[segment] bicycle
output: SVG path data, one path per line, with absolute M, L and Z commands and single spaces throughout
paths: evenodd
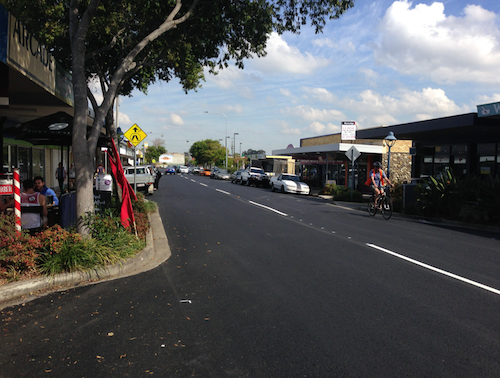
M 393 206 L 392 201 L 390 197 L 391 196 L 386 194 L 387 186 L 380 194 L 376 204 L 375 203 L 375 193 L 373 193 L 369 201 L 368 206 L 368 212 L 370 216 L 375 216 L 378 210 L 380 211 L 383 217 L 387 220 L 391 218 L 393 211 Z

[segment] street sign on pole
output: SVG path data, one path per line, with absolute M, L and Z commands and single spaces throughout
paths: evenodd
M 345 152 L 346 156 L 351 162 L 351 176 L 352 180 L 351 189 L 351 201 L 353 198 L 353 192 L 355 184 L 355 162 L 356 160 L 361 154 L 358 149 L 354 146 L 352 146 Z
M 125 132 L 124 135 L 134 146 L 136 146 L 143 140 L 147 137 L 147 134 L 136 124 L 135 124 Z
M 346 157 L 353 162 L 358 158 L 361 154 L 358 149 L 354 146 L 350 146 L 352 147 L 350 149 L 346 151 Z
M 127 130 L 124 134 L 124 135 L 128 140 L 128 141 L 134 145 L 134 166 L 133 164 L 134 170 L 134 190 L 136 194 L 137 192 L 136 173 L 136 164 L 137 154 L 136 149 L 137 145 L 147 137 L 147 134 L 136 124 L 135 124 Z

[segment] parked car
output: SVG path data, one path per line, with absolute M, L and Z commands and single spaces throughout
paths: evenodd
M 185 174 L 189 173 L 189 170 L 187 166 L 179 166 L 178 171 L 180 173 L 187 173 Z
M 231 182 L 234 183 L 240 183 L 241 181 L 241 177 L 243 170 L 238 170 L 240 171 L 235 171 L 231 176 Z
M 262 168 L 250 167 L 242 172 L 241 181 L 241 185 L 245 185 L 266 186 L 270 182 L 265 172 Z
M 211 170 L 207 168 L 204 169 L 199 172 L 200 176 L 210 176 L 211 174 Z
M 214 177 L 215 179 L 224 180 L 229 180 L 231 176 L 226 169 L 221 169 L 216 172 Z
M 134 173 L 134 166 L 128 166 L 124 167 L 125 176 L 131 185 L 134 186 L 134 179 L 138 190 L 145 192 L 145 194 L 153 194 L 154 190 L 154 184 L 156 179 L 156 175 L 153 166 L 147 165 L 140 165 L 135 167 L 135 176 Z
M 289 174 L 280 174 L 277 176 L 273 176 L 270 181 L 271 190 L 273 191 L 278 190 L 284 193 L 295 193 L 309 195 L 310 191 L 309 186 L 305 183 L 300 181 L 299 177 L 297 175 Z
M 215 178 L 216 173 L 221 169 L 217 167 L 213 167 L 210 174 L 210 178 L 213 178 L 211 179 Z
M 172 175 L 171 174 L 175 175 L 176 173 L 176 171 L 174 167 L 169 166 L 169 167 L 166 168 L 165 173 L 166 174 Z

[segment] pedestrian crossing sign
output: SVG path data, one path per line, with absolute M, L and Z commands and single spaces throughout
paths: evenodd
M 147 134 L 136 124 L 133 125 L 133 126 L 124 133 L 124 135 L 128 140 L 131 143 L 135 146 L 136 146 L 143 140 L 147 137 Z

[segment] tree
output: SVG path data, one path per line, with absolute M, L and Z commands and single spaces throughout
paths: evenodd
M 282 33 L 286 31 L 298 33 L 302 25 L 310 23 L 317 32 L 321 31 L 327 19 L 335 19 L 352 6 L 354 0 L 220 0 L 216 1 L 182 0 L 91 0 L 45 1 L 19 0 L 0 0 L 10 10 L 43 42 L 51 48 L 55 57 L 72 72 L 74 104 L 73 152 L 76 168 L 78 232 L 89 235 L 81 220 L 84 213 L 93 212 L 93 159 L 102 125 L 106 126 L 111 135 L 116 136 L 116 131 L 112 126 L 111 107 L 118 94 L 129 94 L 134 87 L 146 91 L 148 86 L 157 80 L 168 81 L 175 77 L 179 79 L 186 91 L 198 88 L 203 80 L 203 67 L 209 67 L 211 72 L 227 66 L 232 59 L 238 67 L 243 68 L 243 60 L 255 56 L 264 56 L 267 39 L 272 30 Z M 95 77 L 99 80 L 103 96 L 103 102 L 98 104 L 88 84 Z M 96 112 L 91 129 L 88 133 L 86 123 L 88 100 Z
M 159 138 L 155 138 L 153 141 L 152 145 L 155 146 L 163 146 L 164 148 L 165 142 L 163 139 Z
M 242 155 L 246 157 L 248 157 L 252 155 L 260 155 L 260 154 L 264 155 L 267 153 L 263 150 L 258 150 L 248 149 L 248 150 L 243 152 Z
M 216 165 L 220 164 L 224 161 L 225 157 L 225 150 L 219 141 L 209 139 L 201 141 L 195 142 L 191 147 L 189 151 L 192 157 L 194 157 L 197 163 L 203 165 Z
M 146 150 L 145 156 L 145 160 L 150 163 L 153 163 L 153 159 L 157 163 L 159 160 L 159 156 L 168 152 L 167 151 L 163 146 L 159 146 L 151 145 L 153 146 L 149 146 Z

